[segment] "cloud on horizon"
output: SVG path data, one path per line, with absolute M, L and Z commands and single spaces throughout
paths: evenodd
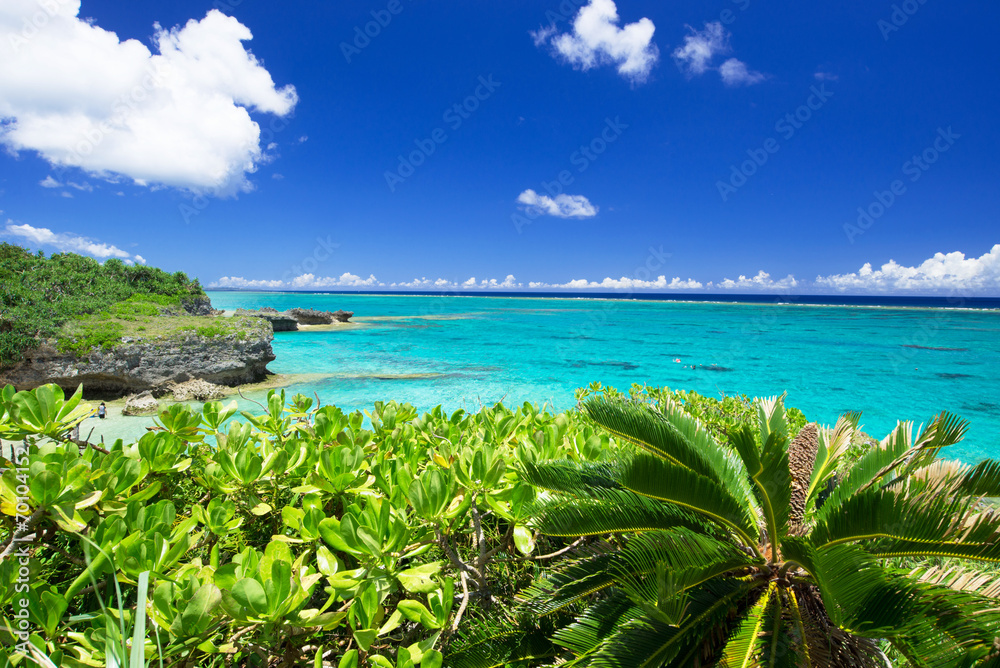
M 242 277 L 224 277 L 209 287 L 253 289 L 277 289 L 360 288 L 368 287 L 447 292 L 502 290 L 546 290 L 565 291 L 594 290 L 625 291 L 650 290 L 687 292 L 740 291 L 751 293 L 820 294 L 840 293 L 863 294 L 918 294 L 991 293 L 1000 296 L 1000 243 L 979 258 L 966 258 L 962 252 L 939 253 L 915 267 L 906 267 L 891 260 L 876 271 L 868 262 L 858 272 L 817 277 L 813 282 L 799 280 L 793 274 L 777 280 L 763 270 L 752 276 L 739 275 L 736 279 L 703 282 L 692 278 L 658 276 L 654 279 L 630 277 L 608 278 L 601 280 L 575 279 L 562 283 L 531 281 L 525 285 L 510 274 L 503 279 L 479 279 L 471 277 L 465 281 L 422 277 L 407 281 L 386 283 L 371 275 L 366 279 L 347 272 L 336 278 L 320 278 L 308 273 L 289 280 L 249 280 Z
M 644 83 L 659 59 L 659 50 L 652 40 L 655 29 L 653 22 L 647 17 L 619 28 L 620 20 L 615 2 L 611 0 L 591 0 L 589 4 L 581 8 L 574 21 L 571 33 L 558 34 L 555 26 L 546 27 L 531 33 L 536 46 L 550 45 L 555 55 L 561 57 L 574 67 L 584 71 L 606 64 L 616 65 L 619 74 L 634 83 Z
M 560 218 L 587 218 L 596 216 L 599 208 L 591 204 L 587 197 L 580 195 L 559 194 L 554 198 L 536 193 L 533 189 L 527 189 L 519 195 L 517 202 L 524 205 L 526 209 L 532 212 Z
M 47 228 L 39 227 L 34 227 L 28 224 L 16 224 L 8 219 L 4 230 L 0 233 L 0 237 L 13 238 L 21 244 L 30 246 L 34 248 L 49 247 L 61 252 L 70 252 L 92 256 L 100 260 L 105 260 L 111 258 L 119 258 L 129 264 L 137 263 L 145 265 L 146 261 L 141 255 L 133 255 L 115 246 L 97 241 L 90 238 L 69 233 L 56 233 Z
M 251 31 L 235 19 L 213 9 L 201 20 L 168 30 L 156 25 L 153 40 L 159 53 L 155 54 L 135 39 L 124 40 L 79 16 L 80 0 L 39 4 L 31 0 L 6 0 L 0 7 L 0 63 L 0 117 L 10 120 L 0 126 L 0 142 L 13 152 L 33 151 L 56 167 L 78 168 L 98 178 L 116 182 L 123 178 L 142 186 L 169 186 L 207 194 L 228 195 L 253 188 L 246 177 L 271 158 L 260 145 L 260 128 L 249 112 L 285 117 L 291 112 L 299 99 L 293 86 L 276 87 L 269 73 L 243 43 L 252 39 Z M 37 15 L 46 21 L 32 33 L 24 32 Z M 41 185 L 55 188 L 56 179 L 49 177 Z
M 865 264 L 855 273 L 817 277 L 815 282 L 817 286 L 829 288 L 842 292 L 850 290 L 872 292 L 903 292 L 912 291 L 935 292 L 962 292 L 992 290 L 1000 291 L 1000 244 L 995 244 L 991 250 L 978 258 L 967 258 L 962 252 L 938 253 L 917 266 L 909 267 L 901 265 L 891 260 L 874 271 L 870 262 Z

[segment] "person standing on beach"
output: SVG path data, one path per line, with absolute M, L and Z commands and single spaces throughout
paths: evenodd
M 98 418 L 102 419 L 106 419 L 106 407 L 104 402 L 101 402 L 98 408 Z

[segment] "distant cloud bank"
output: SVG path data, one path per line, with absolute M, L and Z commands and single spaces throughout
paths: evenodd
M 128 264 L 145 264 L 146 260 L 141 255 L 133 255 L 115 246 L 97 241 L 90 238 L 69 233 L 55 233 L 50 229 L 42 227 L 34 227 L 28 224 L 16 224 L 12 221 L 8 220 L 0 236 L 13 239 L 17 244 L 35 248 L 51 248 L 61 252 L 70 252 L 91 256 L 100 260 L 115 258 L 121 259 Z
M 142 186 L 168 186 L 209 194 L 224 195 L 252 189 L 246 176 L 271 159 L 265 147 L 274 137 L 262 138 L 261 126 L 251 118 L 250 112 L 282 118 L 291 113 L 299 99 L 293 86 L 277 87 L 268 72 L 243 43 L 252 39 L 251 31 L 235 19 L 213 9 L 203 18 L 169 30 L 156 25 L 153 39 L 158 55 L 135 39 L 123 40 L 80 15 L 80 1 L 40 3 L 30 0 L 5 0 L 0 6 L 0 63 L 0 119 L 0 142 L 13 152 L 34 151 L 57 168 L 77 168 L 106 181 L 129 180 Z M 40 185 L 59 188 L 59 181 L 51 176 Z
M 239 277 L 223 277 L 209 287 L 223 288 L 290 290 L 302 289 L 363 288 L 453 292 L 500 290 L 569 291 L 611 291 L 720 292 L 806 294 L 842 293 L 861 294 L 1000 294 L 1000 243 L 987 253 L 977 258 L 968 258 L 961 252 L 939 253 L 915 267 L 903 266 L 891 260 L 876 270 L 868 262 L 856 273 L 819 276 L 812 282 L 796 279 L 792 274 L 776 280 L 763 269 L 750 278 L 744 275 L 705 283 L 692 278 L 658 276 L 654 279 L 641 279 L 633 277 L 607 278 L 601 280 L 575 279 L 562 283 L 531 281 L 526 284 L 509 275 L 502 279 L 478 279 L 474 277 L 464 280 L 417 278 L 411 281 L 383 282 L 372 275 L 364 279 L 348 272 L 338 277 L 319 277 L 309 274 L 282 280 L 258 280 Z

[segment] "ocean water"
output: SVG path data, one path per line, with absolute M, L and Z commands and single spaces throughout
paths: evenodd
M 394 399 L 427 410 L 437 405 L 470 410 L 501 400 L 512 406 L 528 400 L 561 409 L 574 406 L 574 390 L 596 381 L 625 390 L 635 383 L 693 390 L 716 398 L 724 394 L 773 395 L 787 392 L 787 405 L 798 407 L 811 419 L 830 425 L 845 411 L 862 410 L 864 430 L 880 439 L 901 419 L 923 424 L 944 409 L 970 420 L 968 436 L 947 455 L 972 463 L 987 457 L 1000 458 L 1000 311 L 991 310 L 788 304 L 767 301 L 758 303 L 702 303 L 605 299 L 219 292 L 209 292 L 215 308 L 309 308 L 354 311 L 358 327 L 331 331 L 301 331 L 276 334 L 273 346 L 277 359 L 268 366 L 275 374 L 321 374 L 291 387 L 289 392 L 317 393 L 324 403 L 334 403 L 345 409 L 369 408 L 374 401 Z

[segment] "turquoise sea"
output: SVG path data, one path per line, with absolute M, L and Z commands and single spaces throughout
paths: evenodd
M 375 400 L 404 400 L 423 410 L 439 405 L 470 410 L 501 400 L 511 406 L 528 400 L 562 409 L 574 406 L 573 390 L 597 381 L 626 390 L 634 383 L 689 389 L 711 396 L 726 394 L 772 395 L 788 392 L 787 404 L 802 409 L 810 419 L 831 424 L 845 411 L 864 410 L 865 431 L 880 439 L 901 419 L 924 423 L 944 409 L 958 414 L 972 423 L 966 441 L 952 449 L 948 456 L 971 462 L 1000 455 L 1000 312 L 993 310 L 835 306 L 768 303 L 705 303 L 565 298 L 209 292 L 214 305 L 222 309 L 271 307 L 281 310 L 295 307 L 355 311 L 356 329 L 277 333 L 273 346 L 277 358 L 268 368 L 280 374 L 322 374 L 290 388 L 290 392 L 317 393 L 323 401 L 349 409 L 369 408 Z

